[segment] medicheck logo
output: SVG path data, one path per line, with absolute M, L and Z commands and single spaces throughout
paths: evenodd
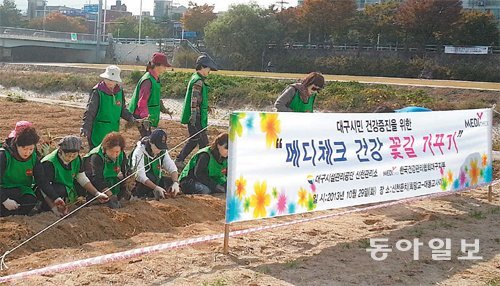
M 465 121 L 465 128 L 471 128 L 487 126 L 489 125 L 489 122 L 485 117 L 483 112 L 477 112 L 476 115 L 478 117 L 467 119 Z

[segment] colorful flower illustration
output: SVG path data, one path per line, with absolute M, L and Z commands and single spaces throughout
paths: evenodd
M 242 136 L 243 128 L 239 120 L 243 118 L 247 115 L 244 113 L 232 113 L 230 117 L 230 127 L 229 138 L 232 142 L 233 141 L 237 138 L 236 137 L 237 134 L 240 138 Z
M 253 130 L 254 126 L 254 120 L 255 118 L 253 114 L 249 114 L 246 120 L 246 123 L 245 124 L 247 128 L 249 131 Z
M 287 208 L 287 199 L 285 191 L 282 191 L 280 195 L 279 196 L 277 204 L 277 209 L 279 214 L 282 214 L 286 212 Z
M 288 213 L 290 214 L 294 214 L 296 210 L 296 206 L 295 203 L 291 202 L 288 206 Z
M 254 185 L 254 193 L 251 197 L 250 204 L 254 209 L 254 213 L 253 214 L 254 218 L 266 217 L 267 213 L 266 211 L 266 207 L 270 205 L 271 200 L 271 196 L 267 193 L 267 184 L 265 180 L 261 184 L 257 181 Z
M 453 182 L 453 172 L 450 170 L 448 170 L 447 176 L 447 180 L 449 183 Z
M 460 184 L 459 179 L 456 179 L 453 183 L 453 188 L 454 190 L 458 190 L 460 188 Z
M 314 177 L 312 175 L 308 175 L 307 178 L 307 180 L 310 185 L 310 187 L 313 193 L 316 192 L 316 187 L 314 183 Z
M 443 191 L 447 190 L 448 184 L 447 180 L 443 178 L 441 181 L 441 188 Z
M 266 135 L 266 144 L 267 148 L 271 148 L 276 145 L 275 144 L 277 139 L 278 139 L 278 135 L 281 131 L 281 126 L 280 121 L 278 118 L 279 114 L 275 113 L 270 113 L 268 114 L 261 114 L 261 131 L 265 133 Z
M 236 195 L 241 201 L 244 196 L 245 196 L 246 192 L 246 186 L 247 182 L 246 179 L 243 178 L 243 176 L 239 176 L 241 177 L 235 181 L 236 189 Z
M 249 212 L 251 203 L 250 202 L 250 198 L 246 198 L 243 205 L 244 207 L 244 212 Z
M 227 222 L 231 222 L 236 221 L 240 218 L 241 208 L 241 202 L 239 198 L 235 196 L 230 196 L 227 203 L 226 218 Z
M 308 206 L 307 205 L 307 190 L 306 190 L 301 187 L 299 190 L 298 197 L 298 205 L 304 207 Z
M 482 166 L 483 168 L 487 166 L 488 162 L 488 156 L 485 154 L 483 154 L 482 157 Z
M 272 194 L 273 198 L 277 199 L 278 195 L 278 191 L 276 187 L 273 187 L 272 192 Z
M 310 211 L 314 210 L 316 208 L 316 204 L 314 199 L 314 195 L 313 194 L 309 194 L 308 196 L 307 205 L 307 210 Z
M 271 209 L 270 214 L 269 212 L 269 217 L 275 217 L 276 215 L 276 210 L 275 209 Z
M 461 169 L 459 177 L 460 186 L 463 187 L 467 181 L 467 176 L 465 171 Z
M 480 174 L 480 170 L 478 167 L 478 162 L 475 160 L 471 160 L 470 165 L 469 175 L 471 179 L 470 183 L 471 185 L 475 185 L 479 182 L 478 181 Z
M 491 165 L 490 165 L 486 167 L 484 173 L 484 182 L 487 183 L 492 182 L 493 180 L 493 169 Z

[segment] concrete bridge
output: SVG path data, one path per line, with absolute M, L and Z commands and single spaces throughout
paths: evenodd
M 96 35 L 88 34 L 48 31 L 29 29 L 6 27 L 0 27 L 0 60 L 5 61 L 14 61 L 59 62 L 100 62 L 104 59 L 109 42 L 107 36 L 101 36 L 98 42 Z

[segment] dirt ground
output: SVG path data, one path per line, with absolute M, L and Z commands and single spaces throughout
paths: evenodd
M 447 197 L 352 214 L 231 238 L 229 255 L 222 255 L 222 240 L 158 253 L 113 263 L 15 281 L 11 285 L 433 285 L 500 285 L 500 198 L 497 185 L 493 202 L 488 202 L 486 189 L 451 195 Z M 82 210 L 7 257 L 8 270 L 0 273 L 5 275 L 85 258 L 188 238 L 223 232 L 225 203 L 223 197 L 201 196 L 183 196 L 161 201 L 128 201 L 123 208 L 116 210 L 94 206 Z M 78 133 L 83 110 L 35 103 L 12 103 L 0 98 L 0 137 L 5 137 L 18 119 L 32 121 L 46 140 L 49 132 L 52 137 Z M 36 232 L 56 220 L 50 212 L 29 217 L 0 218 L 0 253 L 17 245 Z M 366 249 L 369 245 L 369 238 L 388 238 L 393 250 L 383 262 L 373 261 Z M 428 243 L 432 238 L 451 239 L 452 249 L 451 261 L 433 261 Z M 163 121 L 160 125 L 168 131 L 168 143 L 171 148 L 188 136 L 185 127 L 174 121 Z M 276 223 L 337 212 L 327 211 L 303 215 L 231 225 L 232 230 Z M 468 243 L 477 238 L 480 242 L 479 260 L 459 260 L 461 239 L 466 239 Z M 420 248 L 418 261 L 413 260 L 413 251 L 399 251 L 394 246 L 399 239 L 418 240 L 424 243 Z M 127 143 L 130 150 L 138 136 L 137 130 L 126 130 Z M 212 128 L 209 133 L 212 138 L 222 129 Z M 500 179 L 497 163 L 494 178 Z M 179 148 L 170 154 L 176 156 Z

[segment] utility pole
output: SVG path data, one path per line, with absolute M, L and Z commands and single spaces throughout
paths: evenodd
M 141 41 L 141 37 L 142 21 L 142 0 L 140 0 L 140 7 L 139 24 L 139 32 L 138 39 L 139 45 Z
M 96 63 L 100 63 L 100 50 L 101 32 L 101 24 L 102 6 L 102 0 L 99 0 L 98 12 L 97 16 L 97 20 L 96 39 Z
M 104 9 L 103 26 L 103 30 L 102 34 L 105 35 L 106 35 L 106 27 L 107 11 L 107 0 L 104 0 Z
M 275 2 L 280 5 L 280 10 L 282 11 L 284 9 L 284 5 L 287 4 L 289 4 L 289 2 L 282 0 L 278 0 L 280 1 Z

